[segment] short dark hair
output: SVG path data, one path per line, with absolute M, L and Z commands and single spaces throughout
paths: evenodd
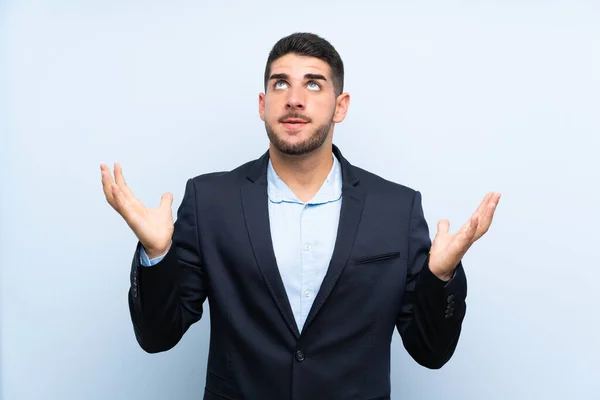
M 331 67 L 332 78 L 336 96 L 343 92 L 344 78 L 344 68 L 342 60 L 335 48 L 327 40 L 312 33 L 306 33 L 298 32 L 282 38 L 275 44 L 269 54 L 266 65 L 264 79 L 265 92 L 267 90 L 267 86 L 269 79 L 272 63 L 279 58 L 291 53 L 301 56 L 306 56 L 318 58 L 326 62 Z

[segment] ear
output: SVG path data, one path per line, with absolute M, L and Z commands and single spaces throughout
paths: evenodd
M 341 123 L 345 118 L 348 111 L 350 100 L 350 95 L 347 93 L 343 93 L 337 97 L 336 102 L 336 107 L 335 112 L 333 118 L 333 122 L 337 123 Z
M 264 113 L 265 111 L 265 94 L 263 93 L 259 93 L 259 115 L 261 119 L 261 120 L 265 121 Z

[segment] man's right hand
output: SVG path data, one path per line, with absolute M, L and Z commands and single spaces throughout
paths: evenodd
M 121 215 L 140 241 L 150 259 L 161 255 L 166 252 L 169 248 L 174 228 L 174 223 L 171 209 L 173 198 L 172 193 L 164 193 L 161 198 L 159 208 L 147 208 L 136 198 L 126 183 L 120 165 L 115 162 L 114 169 L 114 181 L 109 168 L 106 164 L 101 164 L 101 170 L 103 190 L 108 203 Z

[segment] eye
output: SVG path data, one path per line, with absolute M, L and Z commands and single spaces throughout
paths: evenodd
M 320 90 L 321 88 L 319 84 L 314 81 L 309 81 L 307 87 L 311 90 Z
M 274 87 L 276 89 L 282 89 L 286 87 L 287 87 L 287 83 L 284 81 L 280 80 L 275 82 Z

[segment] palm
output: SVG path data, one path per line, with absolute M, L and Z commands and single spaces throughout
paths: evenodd
M 110 171 L 106 165 L 101 165 L 103 189 L 108 202 L 123 218 L 138 238 L 147 251 L 154 252 L 161 252 L 167 248 L 174 230 L 174 224 L 171 207 L 172 201 L 172 196 L 169 192 L 162 195 L 160 206 L 156 208 L 149 208 L 145 206 L 136 198 L 131 190 L 126 183 L 119 164 L 115 164 L 114 172 L 115 178 L 113 181 Z
M 124 218 L 130 227 L 137 235 L 140 241 L 150 248 L 159 248 L 161 243 L 167 243 L 171 238 L 173 231 L 173 225 L 174 223 L 171 210 L 164 207 L 150 208 L 145 207 L 136 197 L 132 202 L 131 207 L 131 213 L 129 218 Z
M 451 274 L 472 244 L 487 232 L 491 224 L 495 210 L 501 196 L 499 193 L 488 193 L 473 215 L 461 228 L 457 233 L 453 234 L 449 232 L 449 221 L 445 220 L 441 220 L 438 224 L 438 232 L 433 241 L 430 252 L 429 265 L 430 269 L 438 276 L 445 276 Z

